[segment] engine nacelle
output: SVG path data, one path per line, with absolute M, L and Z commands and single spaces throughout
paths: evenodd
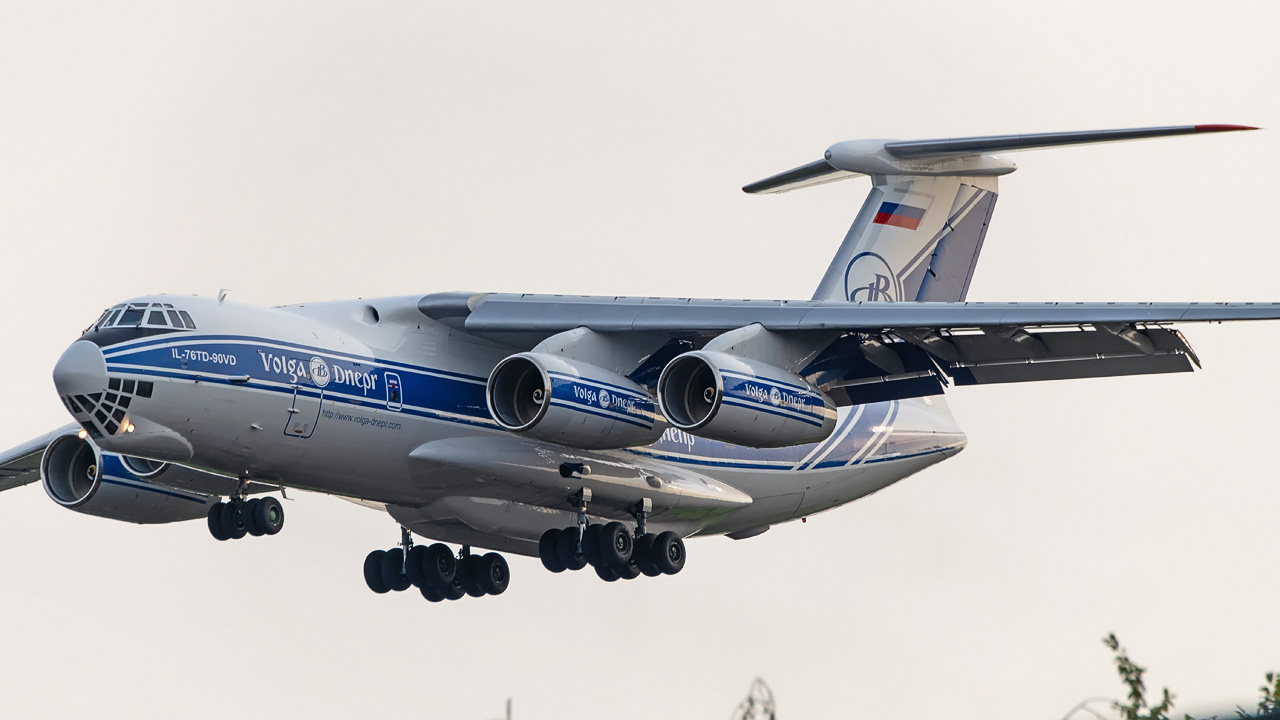
M 489 378 L 486 394 L 488 407 L 493 418 L 504 429 L 539 439 L 584 449 L 609 449 L 648 445 L 656 441 L 667 427 L 653 399 L 644 388 L 624 377 L 598 366 L 541 353 L 520 353 L 506 358 L 496 366 Z
M 148 460 L 104 453 L 90 441 L 75 434 L 67 434 L 57 438 L 48 445 L 41 459 L 41 482 L 48 496 L 62 506 L 82 513 L 116 520 L 143 524 L 164 523 L 203 518 L 215 498 L 160 485 L 147 480 L 171 473 L 179 475 L 193 471 Z
M 825 394 L 801 378 L 784 370 L 751 359 L 718 352 L 695 351 L 676 356 L 664 369 L 659 379 L 657 392 L 661 410 L 671 425 L 695 435 L 756 448 L 781 447 L 818 442 L 828 437 L 835 427 L 837 416 L 835 405 Z

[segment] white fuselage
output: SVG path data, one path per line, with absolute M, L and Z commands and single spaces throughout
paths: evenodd
M 526 348 L 503 346 L 439 324 L 418 311 L 415 297 L 313 304 L 264 309 L 196 297 L 155 296 L 130 302 L 169 304 L 193 317 L 196 329 L 170 327 L 143 334 L 108 329 L 84 336 L 100 348 L 109 377 L 133 389 L 152 382 L 150 398 L 135 391 L 119 430 L 94 439 L 106 451 L 174 462 L 267 484 L 318 491 L 383 506 L 404 525 L 432 538 L 533 554 L 541 531 L 571 524 L 569 503 L 530 468 L 499 464 L 524 452 L 581 460 L 607 481 L 610 471 L 639 468 L 643 477 L 675 478 L 668 489 L 686 499 L 655 509 L 650 526 L 682 533 L 751 535 L 774 524 L 830 509 L 867 495 L 958 452 L 966 442 L 941 397 L 895 401 L 841 408 L 834 433 L 820 444 L 756 450 L 668 430 L 658 442 L 645 447 L 587 453 L 528 443 L 497 426 L 485 404 L 485 385 L 490 370 L 505 357 Z M 709 490 L 699 495 L 698 477 L 711 478 L 750 499 L 718 505 Z M 431 453 L 414 452 L 428 446 L 481 456 L 442 468 Z

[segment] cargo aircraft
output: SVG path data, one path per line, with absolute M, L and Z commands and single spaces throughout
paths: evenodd
M 511 578 L 503 552 L 534 556 L 553 574 L 591 567 L 605 581 L 678 573 L 686 565 L 685 537 L 719 535 L 742 539 L 869 495 L 960 452 L 967 442 L 942 397 L 946 387 L 1189 371 L 1200 363 L 1174 324 L 1280 318 L 1280 303 L 965 303 L 997 197 L 997 178 L 1016 169 L 1001 153 L 1047 147 L 1251 129 L 1239 126 L 1202 125 L 912 141 L 862 140 L 833 144 L 822 159 L 744 187 L 747 193 L 774 193 L 866 175 L 872 188 L 810 301 L 570 296 L 458 292 L 260 308 L 213 298 L 161 295 L 130 299 L 106 309 L 64 353 L 53 370 L 54 385 L 75 422 L 0 454 L 0 490 L 40 480 L 51 500 L 73 511 L 139 524 L 206 519 L 209 532 L 221 541 L 278 533 L 285 513 L 273 493 L 293 489 L 327 493 L 387 513 L 400 528 L 398 545 L 370 552 L 363 567 L 366 584 L 377 594 L 416 587 L 429 602 L 501 594 Z

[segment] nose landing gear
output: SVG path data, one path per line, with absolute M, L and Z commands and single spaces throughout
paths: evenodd
M 277 534 L 282 529 L 284 522 L 284 510 L 279 500 L 270 496 L 245 500 L 243 491 L 239 491 L 226 502 L 221 502 L 210 506 L 207 516 L 208 527 L 212 536 L 219 541 L 242 538 L 246 535 L 260 536 Z M 248 482 L 242 482 L 241 488 Z

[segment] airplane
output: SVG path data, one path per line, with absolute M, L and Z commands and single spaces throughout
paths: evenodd
M 823 158 L 743 187 L 748 194 L 768 194 L 869 175 L 873 186 L 810 300 L 742 300 L 454 292 L 261 308 L 209 297 L 158 295 L 128 299 L 106 309 L 64 352 L 53 369 L 54 387 L 74 422 L 0 454 L 0 490 L 40 481 L 51 500 L 75 512 L 143 524 L 203 519 L 219 542 L 281 532 L 285 510 L 273 493 L 294 489 L 333 495 L 388 514 L 400 528 L 399 544 L 368 553 L 362 573 L 376 594 L 416 588 L 430 602 L 502 594 L 511 580 L 504 552 L 537 558 L 553 574 L 591 567 L 605 581 L 676 574 L 686 565 L 686 537 L 720 535 L 740 539 L 856 501 L 959 453 L 968 441 L 944 402 L 947 387 L 1193 371 L 1200 362 L 1175 324 L 1280 319 L 1278 303 L 1043 303 L 965 302 L 997 198 L 997 179 L 1017 169 L 1002 153 L 1062 146 L 1257 129 L 1232 125 L 1183 126 L 907 141 L 863 140 L 832 144 Z

